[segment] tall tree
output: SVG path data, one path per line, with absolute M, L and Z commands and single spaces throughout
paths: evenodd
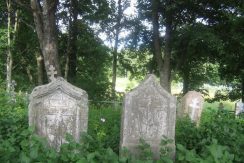
M 61 72 L 58 57 L 57 41 L 56 34 L 56 27 L 55 14 L 58 2 L 58 0 L 45 0 L 41 1 L 37 0 L 31 0 L 31 6 L 33 14 L 35 26 L 41 49 L 44 58 L 44 62 L 46 71 L 47 73 L 49 71 L 50 65 L 53 65 L 56 71 L 58 76 L 61 76 Z
M 98 27 L 101 21 L 107 19 L 108 15 L 108 4 L 107 0 L 93 1 L 71 0 L 64 0 L 66 1 L 63 1 L 59 4 L 58 19 L 63 22 L 62 23 L 63 28 L 65 26 L 67 30 L 65 30 L 61 29 L 60 35 L 64 34 L 63 36 L 67 34 L 67 50 L 62 52 L 65 53 L 65 60 L 64 77 L 69 81 L 73 83 L 75 82 L 76 78 L 78 63 L 78 56 L 79 58 L 78 51 L 79 46 L 77 43 L 78 38 L 77 38 L 79 33 L 78 28 L 80 24 L 89 24 L 89 26 L 91 26 L 95 24 L 96 27 Z M 88 26 L 83 26 L 86 27 Z
M 77 60 L 77 48 L 76 44 L 77 38 L 77 30 L 78 24 L 77 26 L 78 10 L 78 1 L 76 0 L 71 0 L 69 4 L 69 10 L 70 14 L 69 18 L 68 37 L 68 44 L 66 58 L 65 73 L 64 77 L 69 80 L 73 80 L 76 76 Z
M 7 92 L 11 91 L 10 90 L 12 79 L 12 61 L 13 63 L 11 48 L 11 12 L 12 4 L 11 0 L 8 0 L 6 1 L 8 13 L 8 34 L 7 36 L 8 42 L 7 59 L 7 64 L 6 64 L 7 66 L 6 77 L 7 75 L 6 80 L 7 85 L 6 88 Z
M 121 0 L 118 0 L 117 9 L 118 7 L 117 12 L 118 12 L 116 20 L 115 31 L 115 39 L 114 43 L 113 58 L 112 75 L 112 93 L 114 100 L 116 96 L 116 89 L 115 91 L 116 85 L 117 68 L 118 52 L 119 36 L 119 35 L 121 28 L 121 22 L 123 11 L 122 12 L 122 7 Z
M 126 9 L 130 6 L 130 0 L 110 0 L 109 6 L 109 10 L 110 12 L 108 16 L 108 19 L 103 21 L 101 24 L 102 31 L 108 36 L 108 41 L 113 45 L 111 45 L 113 61 L 112 64 L 112 85 L 111 83 L 112 89 L 112 98 L 115 99 L 116 97 L 116 92 L 115 87 L 116 89 L 117 70 L 119 55 L 118 49 L 121 38 L 120 39 L 120 34 L 124 27 L 125 27 L 127 20 L 125 13 L 124 13 Z
M 153 36 L 154 54 L 157 61 L 158 69 L 160 77 L 160 82 L 161 86 L 165 88 L 166 90 L 170 92 L 171 91 L 171 87 L 170 83 L 171 83 L 170 79 L 171 73 L 170 61 L 171 55 L 171 48 L 172 22 L 173 20 L 171 6 L 171 1 L 166 1 L 166 5 L 164 6 L 169 6 L 163 9 L 167 11 L 160 11 L 160 6 L 162 6 L 158 0 L 153 0 L 152 3 L 152 10 L 151 8 L 152 14 Z M 159 28 L 160 28 L 159 23 L 160 12 L 164 13 L 165 21 L 165 34 L 164 38 L 165 40 L 164 53 L 162 54 L 161 46 L 162 46 L 160 39 L 160 35 Z
M 160 78 L 161 84 L 164 88 L 170 92 L 171 92 L 171 61 L 172 43 L 171 39 L 172 41 L 173 19 L 173 14 L 172 5 L 175 5 L 173 4 L 172 4 L 171 0 L 166 0 L 166 7 L 164 12 L 161 12 L 165 14 L 164 16 L 165 18 L 165 39 L 164 56 L 163 69 L 161 73 L 160 74 Z
M 16 38 L 16 34 L 19 22 L 19 14 L 18 10 L 13 10 L 12 3 L 12 1 L 10 0 L 6 0 L 8 20 L 8 28 L 7 26 L 8 32 L 7 36 L 8 42 L 7 40 L 8 45 L 7 52 L 6 72 L 6 84 L 7 82 L 6 88 L 7 92 L 9 92 L 11 87 L 12 79 L 12 72 L 13 60 L 12 47 L 14 43 Z M 12 13 L 14 13 L 14 18 L 12 14 Z M 12 25 L 12 22 L 14 22 L 14 25 Z M 13 19 L 15 20 L 12 20 Z

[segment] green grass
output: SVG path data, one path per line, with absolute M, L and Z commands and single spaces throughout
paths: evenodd
M 206 109 L 208 108 L 215 109 L 217 110 L 220 102 L 222 102 L 224 106 L 224 108 L 225 110 L 234 111 L 235 103 L 230 101 L 222 101 L 218 102 L 214 102 L 212 103 L 206 102 L 204 102 L 203 108 Z

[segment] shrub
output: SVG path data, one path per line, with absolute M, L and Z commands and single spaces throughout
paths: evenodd
M 0 140 L 3 139 L 7 139 L 11 137 L 15 137 L 17 140 L 20 132 L 28 127 L 27 107 L 27 99 L 21 94 L 17 94 L 14 98 L 5 92 L 1 92 L 0 95 Z
M 201 155 L 206 152 L 206 147 L 213 145 L 213 140 L 217 141 L 219 146 L 227 147 L 234 155 L 233 162 L 242 162 L 244 159 L 244 125 L 243 120 L 237 119 L 227 112 L 220 112 L 209 110 L 203 114 L 202 120 L 199 127 L 196 127 L 194 123 L 191 122 L 188 118 L 184 119 L 178 119 L 176 127 L 176 142 L 183 145 L 189 151 L 188 155 Z
M 177 144 L 177 162 L 182 163 L 232 163 L 234 159 L 234 155 L 229 153 L 229 151 L 228 147 L 224 146 L 218 144 L 216 139 L 213 139 L 211 144 L 203 147 L 201 153 L 198 153 L 194 150 L 196 149 L 189 150 L 187 149 L 183 146 L 179 144 Z
M 14 99 L 8 94 L 2 91 L 0 94 L 0 162 L 58 162 L 109 162 L 156 162 L 152 157 L 152 153 L 148 144 L 142 140 L 140 145 L 141 155 L 140 159 L 136 159 L 128 153 L 122 157 L 118 157 L 119 149 L 120 125 L 120 119 L 121 109 L 107 108 L 90 108 L 89 112 L 88 135 L 84 135 L 81 142 L 75 142 L 73 138 L 68 134 L 67 139 L 68 143 L 62 145 L 59 152 L 57 152 L 48 146 L 46 140 L 34 134 L 32 128 L 28 129 L 27 102 L 25 95 L 17 94 Z M 217 112 L 209 109 L 203 113 L 201 122 L 199 127 L 195 127 L 195 124 L 191 122 L 188 118 L 177 120 L 176 129 L 176 141 L 177 145 L 176 158 L 176 162 L 234 162 L 238 163 L 244 161 L 244 120 L 233 117 L 226 112 Z M 173 162 L 168 155 L 171 150 L 167 145 L 170 141 L 163 139 L 161 145 L 161 156 L 159 162 Z
M 119 154 L 119 149 L 120 129 L 120 119 L 121 111 L 120 109 L 108 108 L 99 108 L 101 109 L 90 108 L 89 111 L 88 131 L 89 136 L 90 135 L 100 142 L 99 144 L 100 144 L 106 148 L 110 147 L 114 151 Z

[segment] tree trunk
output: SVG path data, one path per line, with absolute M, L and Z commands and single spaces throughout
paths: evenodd
M 52 64 L 54 66 L 58 76 L 61 76 L 61 74 L 58 57 L 58 53 L 56 36 L 56 32 L 55 15 L 58 0 L 45 0 L 40 3 L 40 1 L 36 0 L 31 0 L 31 6 L 33 13 L 34 20 L 37 33 L 41 49 L 43 56 L 46 72 L 49 72 L 49 68 Z
M 16 33 L 18 28 L 19 22 L 19 12 L 17 9 L 15 12 L 15 16 L 13 30 L 11 25 L 12 19 L 11 12 L 13 11 L 12 8 L 12 1 L 10 0 L 6 0 L 7 10 L 8 14 L 8 25 L 7 30 L 8 28 L 7 37 L 7 45 L 8 43 L 7 50 L 7 55 L 6 72 L 6 91 L 9 92 L 11 87 L 12 78 L 12 74 L 13 60 L 12 47 L 16 39 Z
M 167 91 L 168 89 L 165 84 L 164 69 L 162 54 L 160 39 L 159 28 L 159 1 L 157 0 L 153 0 L 152 5 L 152 14 L 153 32 L 153 37 L 154 55 L 155 56 L 157 63 L 157 65 L 160 77 L 160 85 L 166 89 Z
M 43 85 L 44 81 L 43 78 L 44 80 L 44 65 L 43 56 L 38 52 L 36 52 L 37 69 L 37 75 L 38 85 Z
M 172 49 L 171 44 L 172 32 L 172 28 L 173 14 L 171 9 L 170 9 L 172 5 L 170 0 L 165 2 L 168 4 L 166 4 L 165 19 L 165 29 L 166 27 L 165 36 L 165 40 L 164 57 L 163 66 L 163 70 L 162 75 L 163 73 L 162 82 L 162 86 L 169 92 L 171 92 L 171 62 L 170 64 L 171 57 L 171 53 Z
M 162 86 L 169 92 L 171 92 L 171 68 L 170 64 L 171 52 L 171 41 L 172 25 L 172 19 L 170 18 L 170 14 L 169 16 L 166 16 L 166 24 L 165 41 L 165 45 L 164 56 L 163 69 Z
M 71 0 L 70 8 L 70 12 L 69 29 L 69 35 L 68 42 L 67 55 L 65 69 L 65 78 L 70 81 L 72 81 L 74 80 L 76 76 L 77 60 L 77 48 L 76 44 L 77 38 L 77 30 L 78 32 L 77 23 L 78 12 L 77 8 L 78 4 L 77 5 L 77 0 Z
M 241 84 L 242 84 L 241 87 L 241 95 L 242 103 L 244 103 L 244 73 L 242 73 Z
M 189 71 L 184 71 L 183 74 L 183 94 L 186 94 L 189 90 Z
M 30 66 L 28 66 L 27 65 L 26 70 L 30 83 L 33 83 L 33 78 L 30 68 Z
M 8 13 L 8 25 L 7 30 L 8 28 L 7 38 L 8 42 L 7 40 L 8 45 L 7 50 L 7 57 L 6 70 L 7 68 L 6 75 L 6 91 L 9 92 L 11 87 L 12 75 L 12 65 L 13 61 L 11 47 L 11 7 L 12 9 L 11 4 L 11 0 L 6 0 L 7 7 Z
M 122 15 L 122 7 L 121 0 L 118 0 L 118 13 L 116 25 L 115 37 L 115 41 L 113 55 L 113 59 L 112 76 L 112 95 L 114 100 L 116 97 L 116 89 L 115 91 L 116 86 L 116 82 L 117 70 L 117 66 L 118 50 L 119 36 L 121 23 Z
M 69 69 L 69 65 L 70 63 L 69 58 L 70 60 L 69 56 L 68 52 L 67 52 L 65 64 L 64 77 L 68 82 Z

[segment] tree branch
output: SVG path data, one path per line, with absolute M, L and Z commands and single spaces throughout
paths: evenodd
M 36 31 L 35 27 L 24 20 L 20 18 L 19 17 L 19 21 L 25 24 L 25 25 L 29 27 L 34 31 Z
M 23 3 L 19 0 L 14 0 L 14 3 L 19 6 L 24 8 L 25 9 L 30 12 L 32 12 L 31 7 Z
M 33 12 L 35 27 L 36 25 L 36 29 L 39 40 L 43 40 L 44 31 L 43 27 L 42 12 L 41 6 L 39 1 L 37 0 L 31 0 L 31 7 Z M 40 46 L 43 47 L 43 43 L 41 42 L 40 41 Z

